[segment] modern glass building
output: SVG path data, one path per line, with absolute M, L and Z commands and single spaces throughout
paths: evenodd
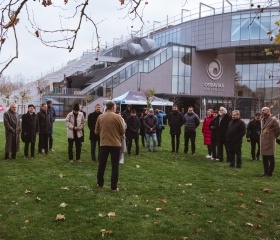
M 76 95 L 82 103 L 92 109 L 95 104 L 103 100 L 119 96 L 129 90 L 139 91 L 151 88 L 156 89 L 156 95 L 176 102 L 184 113 L 188 106 L 194 106 L 196 113 L 203 117 L 207 108 L 217 109 L 222 105 L 230 111 L 237 109 L 241 111 L 242 118 L 250 118 L 264 106 L 269 106 L 276 116 L 280 110 L 280 94 L 278 85 L 280 80 L 278 59 L 273 55 L 268 55 L 264 49 L 275 49 L 273 41 L 278 33 L 278 29 L 274 22 L 280 20 L 279 7 L 262 8 L 258 6 L 249 6 L 234 10 L 231 5 L 218 10 L 203 3 L 212 11 L 210 15 L 204 17 L 200 9 L 198 15 L 192 19 L 189 15 L 187 21 L 183 16 L 183 10 L 179 21 L 170 22 L 161 27 L 141 36 L 134 36 L 112 47 L 101 53 L 95 64 L 77 77 L 73 75 L 67 76 L 72 82 L 81 83 L 76 85 Z M 54 94 L 55 88 L 45 96 L 61 102 L 74 97 L 70 94 L 58 96 Z M 117 61 L 104 62 L 103 57 L 117 58 Z M 93 67 L 101 63 L 106 62 L 102 69 Z M 87 81 L 81 79 L 87 77 Z

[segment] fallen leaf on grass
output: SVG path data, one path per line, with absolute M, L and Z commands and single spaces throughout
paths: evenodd
M 61 214 L 57 214 L 56 217 L 56 219 L 54 220 L 58 221 L 65 220 L 65 215 Z
M 61 178 L 66 177 L 64 176 L 67 176 L 62 173 L 60 173 L 59 176 Z
M 40 199 L 37 195 L 36 199 L 37 201 L 41 201 L 41 197 Z
M 239 197 L 240 196 L 243 196 L 243 193 L 242 192 L 238 192 Z
M 69 188 L 67 187 L 61 187 L 62 190 L 69 190 Z
M 27 194 L 32 192 L 26 189 L 24 193 Z
M 116 215 L 116 213 L 114 212 L 110 212 L 106 215 L 110 218 L 111 217 L 115 217 Z
M 184 185 L 188 186 L 192 186 L 192 183 L 187 183 Z
M 29 222 L 29 220 L 25 220 L 25 223 L 28 224 Z
M 156 211 L 163 211 L 163 209 L 161 208 L 156 208 Z
M 251 227 L 255 226 L 251 223 L 247 222 L 246 225 L 247 226 L 251 226 Z
M 102 235 L 103 239 L 106 234 L 111 235 L 113 233 L 112 230 L 100 229 L 100 231 Z
M 160 202 L 163 203 L 167 203 L 167 200 L 163 199 L 159 199 Z
M 255 202 L 259 204 L 262 204 L 264 202 L 258 199 L 256 199 Z
M 261 229 L 261 225 L 260 224 L 256 224 L 256 229 Z
M 135 165 L 136 168 L 140 168 L 140 166 L 139 165 Z
M 98 216 L 101 217 L 105 217 L 107 215 L 104 213 L 99 213 Z
M 269 193 L 270 191 L 270 190 L 266 188 L 262 190 L 264 191 L 262 192 Z
M 63 208 L 67 206 L 67 204 L 63 202 L 63 203 L 60 204 L 60 207 L 64 207 Z
M 246 208 L 247 208 L 245 204 L 241 204 L 240 207 L 245 209 Z
M 145 214 L 144 217 L 149 218 L 149 214 Z
M 206 221 L 209 223 L 213 223 L 214 222 L 210 220 Z
M 258 217 L 262 218 L 263 216 L 264 218 L 264 214 L 262 213 L 258 213 Z

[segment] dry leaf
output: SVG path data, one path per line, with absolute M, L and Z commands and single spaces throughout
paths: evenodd
M 110 212 L 106 215 L 109 217 L 115 217 L 116 215 L 116 213 L 114 212 Z
M 59 176 L 60 177 L 62 178 L 66 176 L 62 173 L 60 173 Z
M 32 192 L 26 189 L 24 193 L 27 194 Z
M 253 227 L 254 225 L 251 223 L 247 222 L 246 225 L 249 226 Z
M 262 190 L 264 191 L 262 192 L 269 193 L 270 191 L 270 190 L 266 188 Z
M 60 207 L 64 207 L 63 208 L 67 206 L 67 204 L 63 202 L 63 203 L 60 204 Z
M 149 218 L 149 214 L 147 214 L 143 215 L 147 218 Z
M 240 196 L 243 196 L 243 193 L 242 192 L 238 192 L 239 197 Z
M 28 224 L 29 222 L 29 220 L 25 220 L 25 223 Z
M 135 168 L 140 168 L 140 166 L 138 165 L 134 165 L 137 167 Z
M 163 211 L 163 209 L 161 208 L 156 208 L 156 211 Z
M 192 183 L 187 183 L 184 185 L 188 186 L 192 186 Z
M 261 225 L 260 224 L 256 224 L 256 229 L 261 229 Z
M 210 220 L 206 221 L 209 223 L 213 223 L 214 222 Z
M 113 233 L 112 230 L 100 229 L 100 231 L 102 235 L 103 238 L 107 233 L 109 235 Z
M 241 204 L 240 207 L 245 209 L 246 208 L 247 208 L 245 204 Z
M 107 215 L 104 213 L 99 213 L 98 216 L 101 217 L 105 217 Z
M 255 202 L 259 204 L 262 204 L 264 202 L 258 199 L 256 199 Z
M 37 201 L 41 201 L 41 197 L 40 199 L 37 195 L 36 199 Z
M 67 187 L 61 187 L 62 190 L 69 190 L 69 188 Z
M 258 213 L 258 217 L 262 218 L 263 216 L 264 218 L 264 214 L 262 213 Z
M 55 220 L 58 221 L 65 220 L 65 215 L 59 214 L 58 213 Z
M 167 203 L 167 200 L 163 199 L 159 199 L 160 202 L 163 203 Z

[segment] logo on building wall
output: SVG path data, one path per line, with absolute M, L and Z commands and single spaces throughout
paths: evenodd
M 207 75 L 213 80 L 217 80 L 222 76 L 223 72 L 223 68 L 220 62 L 216 59 L 215 58 L 212 62 L 207 65 Z

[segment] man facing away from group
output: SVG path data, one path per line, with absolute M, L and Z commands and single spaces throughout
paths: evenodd
M 112 167 L 111 176 L 111 189 L 113 193 L 119 191 L 118 185 L 119 169 L 119 161 L 121 150 L 121 138 L 125 133 L 125 129 L 121 115 L 115 114 L 116 109 L 116 105 L 114 101 L 108 101 L 106 104 L 106 109 L 107 109 L 105 113 L 100 115 L 97 120 L 95 130 L 95 134 L 100 135 L 100 156 L 97 175 L 97 187 L 102 188 L 104 185 L 104 174 L 109 154 L 111 155 L 111 163 Z
M 261 115 L 260 113 L 256 113 L 253 120 L 250 121 L 247 126 L 247 130 L 246 137 L 248 142 L 250 142 L 251 146 L 251 153 L 252 161 L 259 160 L 260 160 L 260 142 L 261 124 Z M 258 148 L 257 151 L 256 153 L 256 144 Z
M 33 104 L 29 104 L 31 105 L 28 105 L 28 109 L 27 113 L 23 114 L 22 117 L 22 131 L 21 136 L 22 134 L 22 140 L 25 144 L 24 149 L 24 158 L 28 158 L 29 154 L 29 144 L 30 146 L 31 157 L 35 157 L 35 148 L 36 138 L 36 134 L 38 130 L 37 121 L 37 114 L 33 111 L 35 111 L 35 108 Z
M 102 114 L 101 109 L 101 105 L 96 103 L 94 112 L 90 113 L 88 116 L 88 127 L 90 132 L 89 137 L 90 142 L 91 146 L 91 160 L 95 163 L 98 158 L 99 160 L 100 148 L 100 136 L 96 134 L 95 133 L 95 128 L 98 116 Z M 96 148 L 97 146 L 98 151 L 97 156 L 99 157 L 96 157 Z
M 6 143 L 5 148 L 5 160 L 8 160 L 10 157 L 10 153 L 12 159 L 16 159 L 16 154 L 19 150 L 20 144 L 20 139 L 19 137 L 21 129 L 20 126 L 20 120 L 19 116 L 17 112 L 17 108 L 16 104 L 12 103 L 9 108 L 9 110 L 4 113 L 3 120 L 5 128 Z
M 184 123 L 183 113 L 182 115 L 182 113 L 178 111 L 178 106 L 177 104 L 173 104 L 172 111 L 168 116 L 168 124 L 170 128 L 171 142 L 172 148 L 172 152 L 174 152 L 178 153 L 180 144 L 180 142 L 181 128 Z
M 280 129 L 278 121 L 276 117 L 272 116 L 268 107 L 263 107 L 262 110 L 262 114 L 263 116 L 261 120 L 261 125 L 260 146 L 260 152 L 262 156 L 263 160 L 264 173 L 262 176 L 268 177 L 272 177 L 275 165 L 275 156 L 274 158 L 275 152 L 276 139 L 280 134 Z
M 188 152 L 189 139 L 191 142 L 191 149 L 192 155 L 195 155 L 196 151 L 195 141 L 196 137 L 196 128 L 199 126 L 200 122 L 199 117 L 194 112 L 194 111 L 193 107 L 189 107 L 187 112 L 184 116 L 185 132 L 184 137 L 185 141 L 185 145 L 184 152 L 186 155 Z
M 242 151 L 241 153 L 242 145 L 242 139 L 246 132 L 246 126 L 244 121 L 240 119 L 240 113 L 238 110 L 234 110 L 233 112 L 232 110 L 232 120 L 229 122 L 227 135 L 228 145 L 228 151 L 229 157 L 228 155 L 230 166 L 231 167 L 241 168 L 242 164 Z

